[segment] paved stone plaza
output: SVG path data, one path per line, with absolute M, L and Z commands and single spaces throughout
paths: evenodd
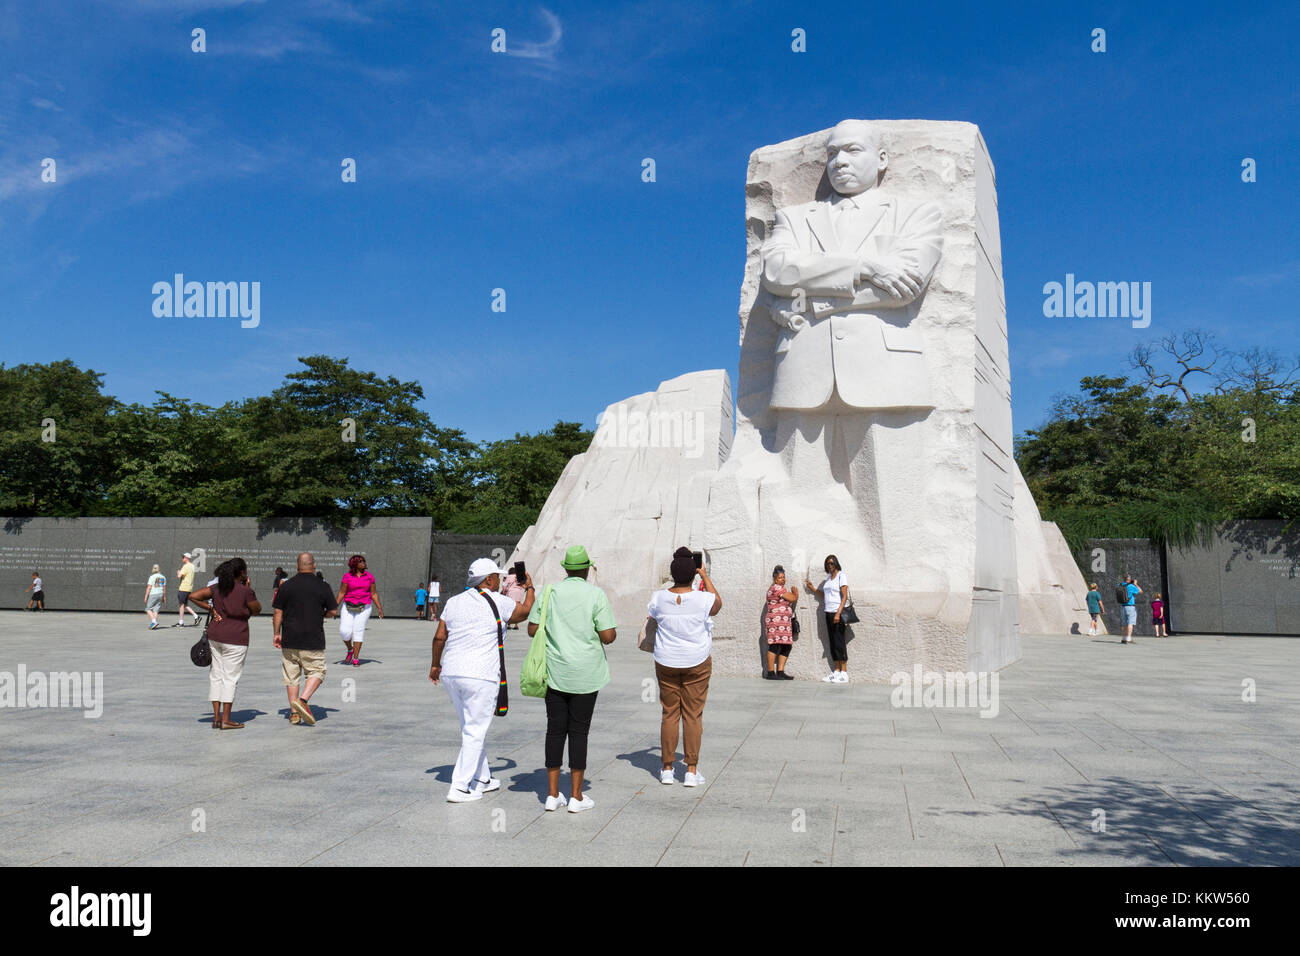
M 519 696 L 515 683 L 528 638 L 510 632 L 511 714 L 492 723 L 487 752 L 503 789 L 475 803 L 454 806 L 443 801 L 460 736 L 446 691 L 426 681 L 433 624 L 404 620 L 371 622 L 362 668 L 335 666 L 315 699 L 316 727 L 291 727 L 268 619 L 255 620 L 253 644 L 233 709 L 244 731 L 211 731 L 206 674 L 187 659 L 198 628 L 147 630 L 145 615 L 2 612 L 0 672 L 103 671 L 104 707 L 98 720 L 72 708 L 0 709 L 0 865 L 443 865 L 1109 865 L 1300 864 L 1300 684 L 1296 679 L 1297 642 L 1282 638 L 1177 637 L 1121 647 L 1115 637 L 1027 637 L 1022 660 L 1000 672 L 999 715 L 982 719 L 976 710 L 893 708 L 890 687 L 714 678 L 706 710 L 701 789 L 658 783 L 658 714 L 650 656 L 635 650 L 627 625 L 609 651 L 614 681 L 600 694 L 591 736 L 588 790 L 596 809 L 580 814 L 544 813 L 543 703 Z M 344 678 L 355 679 L 355 703 L 341 699 Z M 1241 700 L 1246 677 L 1256 684 L 1257 702 Z M 331 626 L 331 662 L 344 656 Z M 793 653 L 812 656 L 810 641 Z

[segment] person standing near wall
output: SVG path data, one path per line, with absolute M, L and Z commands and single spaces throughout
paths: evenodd
M 1125 579 L 1124 587 L 1126 599 L 1122 609 L 1124 620 L 1124 635 L 1120 643 L 1132 644 L 1136 642 L 1132 634 L 1137 622 L 1136 607 L 1136 597 L 1143 593 L 1134 576 L 1128 575 Z
M 26 610 L 45 611 L 44 602 L 43 582 L 39 575 L 38 571 L 32 571 L 32 582 L 24 593 L 31 592 L 32 596 L 27 606 Z
M 190 596 L 193 589 L 195 570 L 191 553 L 187 552 L 183 554 L 181 567 L 176 572 L 178 579 L 178 617 L 177 626 L 184 626 L 185 613 L 187 609 L 194 619 L 194 625 L 198 625 L 198 615 L 189 605 Z
M 361 659 L 360 654 L 366 627 L 371 615 L 372 607 L 382 621 L 384 614 L 378 598 L 375 578 L 367 569 L 366 559 L 361 555 L 353 555 L 348 562 L 349 572 L 344 574 L 336 599 L 340 606 L 340 635 L 349 650 L 344 663 L 360 667 Z
M 765 598 L 764 628 L 767 645 L 767 667 L 763 677 L 773 680 L 794 680 L 784 671 L 793 645 L 794 631 L 793 609 L 798 599 L 797 588 L 787 588 L 785 570 L 780 564 L 773 569 L 772 581 Z
M 1086 597 L 1087 608 L 1090 615 L 1090 625 L 1089 636 L 1098 636 L 1100 617 L 1104 612 L 1104 605 L 1096 582 L 1092 582 Z
M 149 578 L 146 585 L 145 598 L 146 612 L 151 621 L 149 627 L 150 631 L 159 627 L 158 614 L 164 605 L 165 597 L 166 579 L 160 572 L 159 564 L 154 564 Z
M 1156 637 L 1168 637 L 1168 632 L 1166 622 L 1165 605 L 1160 592 L 1156 592 L 1151 604 L 1153 629 Z
M 438 576 L 434 575 L 431 580 L 429 587 L 429 614 L 430 620 L 436 620 L 439 615 L 440 593 L 440 585 Z
M 418 584 L 415 592 L 416 614 L 416 620 L 423 620 L 425 616 L 428 593 L 423 584 Z
M 805 586 L 811 594 L 823 594 L 823 607 L 828 635 L 829 655 L 831 659 L 831 672 L 821 680 L 833 683 L 848 683 L 847 666 L 847 643 L 846 624 L 842 619 L 843 611 L 849 600 L 847 580 L 836 556 L 832 554 L 827 556 L 823 564 L 826 577 L 819 588 L 814 587 L 809 579 L 805 577 Z

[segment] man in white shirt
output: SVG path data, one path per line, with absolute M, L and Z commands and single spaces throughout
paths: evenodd
M 145 600 L 146 610 L 151 622 L 149 626 L 150 631 L 159 627 L 158 612 L 162 609 L 165 600 L 166 578 L 160 572 L 160 565 L 154 564 L 146 585 Z
M 505 685 L 502 643 L 506 624 L 525 621 L 532 608 L 535 592 L 529 575 L 526 581 L 524 601 L 517 603 L 499 592 L 501 571 L 491 559 L 481 558 L 470 564 L 465 591 L 447 600 L 432 645 L 432 662 L 428 678 L 435 684 L 444 682 L 460 720 L 462 743 L 446 799 L 450 802 L 470 802 L 500 788 L 500 780 L 491 777 L 485 750 L 486 735 Z
M 430 582 L 428 591 L 429 613 L 429 620 L 435 620 L 439 617 L 440 586 L 438 577 L 434 576 Z
M 44 602 L 43 583 L 37 571 L 32 572 L 32 583 L 26 591 L 33 594 L 26 609 L 31 610 L 45 611 Z

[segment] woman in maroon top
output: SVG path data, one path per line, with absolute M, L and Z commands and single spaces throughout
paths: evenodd
M 244 725 L 231 720 L 231 710 L 235 688 L 240 676 L 249 645 L 249 618 L 261 612 L 261 605 L 250 585 L 246 563 L 242 558 L 232 558 L 216 568 L 216 587 L 206 587 L 192 593 L 189 600 L 213 614 L 207 631 L 211 652 L 210 677 L 210 698 L 213 708 L 213 729 L 242 729 Z

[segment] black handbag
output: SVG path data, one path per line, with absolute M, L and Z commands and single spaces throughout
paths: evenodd
M 486 599 L 491 609 L 496 622 L 498 634 L 498 646 L 500 662 L 500 673 L 498 699 L 494 712 L 494 716 L 506 716 L 508 712 L 508 689 L 505 666 L 504 647 L 504 627 L 496 605 L 485 591 L 478 589 L 480 594 Z
M 211 651 L 208 636 L 208 628 L 212 619 L 212 615 L 208 613 L 201 637 L 190 649 L 190 658 L 193 664 L 200 667 L 208 667 L 211 663 Z
M 846 596 L 846 600 L 843 606 L 840 610 L 840 621 L 844 624 L 854 624 L 859 623 L 859 618 L 852 603 L 851 594 Z

